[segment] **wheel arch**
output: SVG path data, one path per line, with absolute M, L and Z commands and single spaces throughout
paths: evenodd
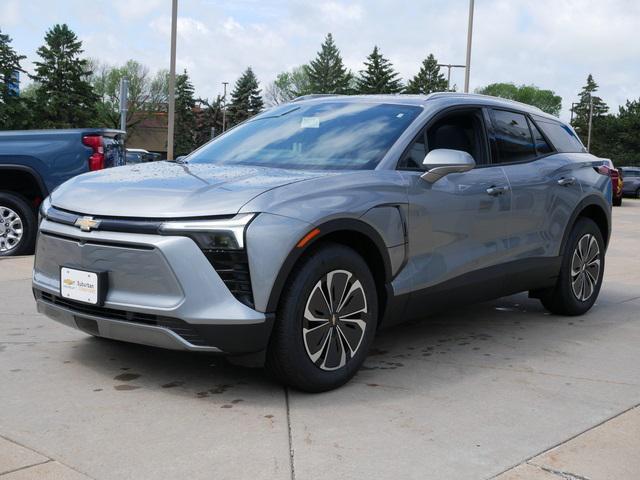
M 15 165 L 10 164 L 6 165 L 0 165 L 0 190 L 2 190 L 18 194 L 33 202 L 37 199 L 41 201 L 48 195 L 48 190 L 40 175 L 32 168 L 24 165 Z
M 606 201 L 597 196 L 593 195 L 584 199 L 579 203 L 566 227 L 563 237 L 561 250 L 560 254 L 563 255 L 565 251 L 567 241 L 571 231 L 579 218 L 588 218 L 594 221 L 598 227 L 605 243 L 605 249 L 608 245 L 611 231 L 611 208 Z
M 391 261 L 384 240 L 375 228 L 364 221 L 357 219 L 335 219 L 315 226 L 313 230 L 317 229 L 321 232 L 301 247 L 297 246 L 290 252 L 279 271 L 271 291 L 267 305 L 267 312 L 273 312 L 277 310 L 284 287 L 292 271 L 305 255 L 327 243 L 332 242 L 348 246 L 360 254 L 370 267 L 376 285 L 380 312 L 384 311 L 388 293 L 386 286 L 390 283 L 392 275 Z

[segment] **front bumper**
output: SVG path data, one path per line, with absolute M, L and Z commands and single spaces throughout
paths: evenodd
M 201 251 L 191 239 L 179 236 L 165 236 L 101 231 L 83 232 L 74 227 L 45 220 L 40 225 L 33 276 L 33 287 L 39 311 L 59 322 L 95 335 L 130 342 L 172 349 L 232 353 L 249 353 L 265 349 L 273 321 L 273 316 L 252 309 L 235 298 Z M 60 298 L 60 266 L 108 272 L 108 285 L 104 306 L 93 306 Z

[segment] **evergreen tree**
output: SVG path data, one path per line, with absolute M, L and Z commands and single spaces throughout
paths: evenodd
M 415 94 L 426 94 L 448 90 L 447 80 L 444 75 L 445 74 L 440 73 L 440 68 L 436 59 L 433 54 L 430 54 L 422 63 L 422 65 L 417 75 L 407 83 L 406 93 Z
M 36 103 L 41 124 L 46 127 L 55 128 L 84 127 L 96 124 L 96 106 L 98 98 L 89 82 L 89 77 L 91 73 L 87 60 L 80 58 L 82 43 L 66 24 L 61 25 L 57 24 L 48 31 L 45 36 L 45 44 L 36 51 L 43 61 L 35 62 L 36 68 L 36 74 L 31 78 L 40 84 L 36 94 Z
M 12 88 L 17 81 L 17 76 L 21 73 L 26 73 L 21 67 L 20 62 L 27 57 L 17 54 L 10 44 L 12 40 L 9 35 L 3 34 L 0 30 L 0 130 L 4 129 L 29 128 L 30 109 Z
M 372 53 L 367 57 L 367 61 L 364 62 L 366 69 L 361 71 L 357 81 L 356 88 L 359 94 L 387 94 L 400 93 L 403 88 L 401 80 L 399 78 L 399 73 L 395 71 L 391 62 L 380 53 L 378 47 L 375 46 Z
M 196 115 L 194 111 L 195 106 L 194 87 L 190 81 L 186 69 L 184 72 L 176 77 L 175 104 L 175 122 L 174 153 L 175 157 L 188 154 L 196 148 Z
M 223 105 L 222 96 L 218 95 L 215 100 L 211 101 L 207 99 L 198 99 L 196 109 L 196 129 L 195 138 L 196 148 L 212 139 L 212 130 L 216 136 L 222 133 L 223 113 Z
M 592 119 L 592 132 L 597 122 L 607 113 L 609 109 L 605 102 L 598 96 L 594 95 L 598 88 L 598 86 L 590 73 L 587 78 L 587 83 L 578 94 L 579 98 L 579 102 L 572 107 L 574 118 L 572 124 L 585 145 L 587 144 L 589 116 L 591 107 L 591 102 L 593 102 Z
M 233 91 L 231 94 L 231 101 L 228 110 L 228 117 L 230 124 L 235 125 L 257 114 L 263 109 L 264 105 L 263 100 L 260 94 L 259 83 L 250 66 L 236 82 Z
M 309 88 L 312 93 L 341 94 L 350 93 L 353 76 L 345 67 L 339 51 L 335 44 L 331 33 L 329 33 L 315 59 L 310 62 L 306 68 L 309 79 Z

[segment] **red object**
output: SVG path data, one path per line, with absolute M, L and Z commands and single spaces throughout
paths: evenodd
M 104 168 L 105 159 L 104 154 L 103 141 L 102 136 L 98 135 L 87 135 L 82 137 L 82 143 L 87 146 L 93 148 L 93 154 L 88 158 L 89 166 L 89 170 L 92 171 L 100 170 Z
M 605 159 L 606 164 L 600 166 L 595 169 L 599 172 L 598 173 L 611 177 L 612 187 L 613 206 L 620 206 L 622 202 L 622 198 L 623 180 L 618 169 L 615 168 L 611 160 Z

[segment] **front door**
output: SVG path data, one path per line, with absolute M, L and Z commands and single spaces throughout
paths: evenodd
M 474 157 L 477 167 L 469 172 L 450 174 L 434 183 L 429 183 L 420 178 L 421 171 L 401 171 L 408 183 L 409 209 L 408 227 L 409 243 L 408 277 L 404 287 L 412 289 L 410 305 L 419 310 L 412 316 L 417 316 L 421 307 L 429 310 L 432 303 L 445 300 L 439 292 L 464 295 L 463 300 L 473 301 L 493 296 L 503 289 L 503 271 L 499 266 L 505 261 L 508 250 L 508 220 L 510 213 L 511 197 L 506 176 L 501 166 L 489 164 L 488 144 L 481 110 L 477 109 L 451 113 L 429 127 L 424 137 L 420 136 L 406 152 L 412 159 L 404 159 L 401 165 L 413 166 L 422 160 L 426 151 L 438 148 L 449 148 L 466 151 Z M 457 300 L 449 298 L 449 303 Z

